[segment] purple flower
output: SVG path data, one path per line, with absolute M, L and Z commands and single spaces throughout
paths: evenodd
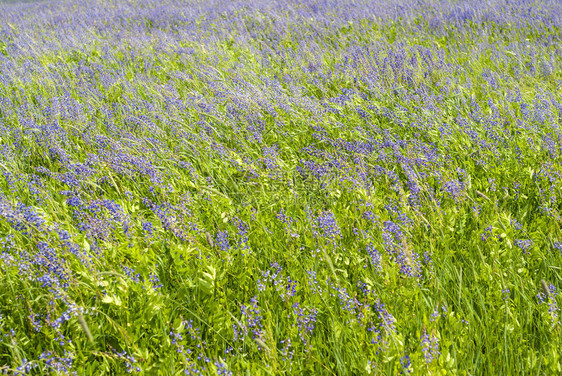
M 217 233 L 216 238 L 216 243 L 219 247 L 224 252 L 228 251 L 230 247 L 228 239 L 228 230 L 220 231 L 220 229 Z
M 339 227 L 335 218 L 334 214 L 328 211 L 319 214 L 316 219 L 315 224 L 320 231 L 322 236 L 326 238 L 330 241 L 335 241 L 336 239 L 341 237 L 341 231 Z
M 426 362 L 426 363 L 430 363 L 437 359 L 440 354 L 439 349 L 439 339 L 433 334 L 429 335 L 424 328 L 424 330 L 421 339 L 422 352 L 423 352 Z
M 304 308 L 301 308 L 298 302 L 293 303 L 293 314 L 297 321 L 299 336 L 304 344 L 307 345 L 308 343 L 308 337 L 312 336 L 316 324 L 317 310 L 313 308 L 308 310 L 310 312 L 306 314 Z
M 525 254 L 526 254 L 529 249 L 531 248 L 533 243 L 531 239 L 516 239 L 513 243 L 521 249 L 522 249 Z
M 372 266 L 377 272 L 381 272 L 382 270 L 382 254 L 371 245 L 370 245 L 368 246 L 367 247 L 367 251 L 370 257 Z

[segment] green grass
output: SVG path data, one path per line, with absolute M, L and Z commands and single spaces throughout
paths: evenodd
M 47 5 L 50 15 L 62 15 L 62 21 L 52 22 L 33 6 L 23 13 L 6 6 L 0 46 L 0 171 L 0 368 L 10 374 L 46 374 L 220 374 L 285 374 L 548 375 L 561 373 L 558 291 L 561 285 L 560 174 L 560 29 L 554 22 L 530 20 L 522 7 L 507 11 L 494 2 L 488 13 L 504 15 L 494 22 L 479 16 L 463 23 L 447 21 L 447 6 L 410 7 L 410 18 L 369 18 L 369 4 L 347 21 L 343 8 L 327 6 L 315 14 L 307 4 L 292 4 L 303 15 L 277 9 L 220 11 L 225 4 L 192 4 L 194 16 L 183 5 L 167 1 L 161 13 L 156 2 L 86 4 L 70 2 Z M 542 11 L 554 18 L 557 7 L 547 3 Z M 75 21 L 92 14 L 90 24 Z M 512 21 L 518 17 L 529 23 L 519 26 Z

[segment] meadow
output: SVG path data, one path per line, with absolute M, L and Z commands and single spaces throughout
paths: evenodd
M 368 1 L 334 0 L 206 1 L 158 0 L 63 0 L 0 4 L 0 373 L 15 375 L 279 375 L 561 375 L 562 191 L 562 2 L 551 0 Z

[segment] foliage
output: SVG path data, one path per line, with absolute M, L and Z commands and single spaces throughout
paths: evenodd
M 329 374 L 460 374 L 561 374 L 560 294 L 562 255 L 561 211 L 562 9 L 559 2 L 465 1 L 258 1 L 252 2 L 156 0 L 66 1 L 0 5 L 0 295 L 0 369 L 9 374 Z

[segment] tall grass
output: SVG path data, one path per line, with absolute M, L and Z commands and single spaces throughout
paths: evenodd
M 546 375 L 562 373 L 559 295 L 562 264 L 561 206 L 561 6 L 556 2 L 467 1 L 445 2 L 291 1 L 245 2 L 152 0 L 87 2 L 70 0 L 34 4 L 0 5 L 0 339 L 0 369 L 9 374 L 293 374 Z

